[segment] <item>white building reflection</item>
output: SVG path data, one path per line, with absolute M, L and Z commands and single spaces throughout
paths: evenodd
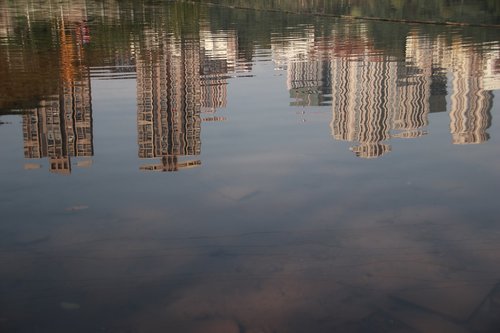
M 390 140 L 397 138 L 415 138 L 427 134 L 430 113 L 447 111 L 450 118 L 450 132 L 453 144 L 464 144 L 483 143 L 489 139 L 487 129 L 491 126 L 492 90 L 500 87 L 500 56 L 498 43 L 483 44 L 480 51 L 459 39 L 450 42 L 441 37 L 433 38 L 414 30 L 407 35 L 405 43 L 405 58 L 388 56 L 372 45 L 366 29 L 359 28 L 346 34 L 332 32 L 330 37 L 316 36 L 313 30 L 304 29 L 304 33 L 290 42 L 286 37 L 274 36 L 272 50 L 276 68 L 287 70 L 287 86 L 294 105 L 309 107 L 332 104 L 331 132 L 334 139 L 353 142 L 352 151 L 359 157 L 374 158 L 391 151 Z M 450 95 L 449 106 L 445 98 Z

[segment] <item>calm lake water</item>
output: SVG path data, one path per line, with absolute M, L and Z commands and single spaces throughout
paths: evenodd
M 497 1 L 448 1 L 426 19 L 492 24 L 497 28 L 397 23 L 324 17 L 309 14 L 311 7 L 285 7 L 292 1 L 255 1 L 253 9 L 236 9 L 225 6 L 161 1 L 12 1 L 0 0 L 0 185 L 0 332 L 247 332 L 500 332 L 500 33 Z M 390 7 L 361 7 L 361 1 L 334 2 L 310 0 L 313 9 L 321 3 L 375 10 L 357 15 L 401 17 L 414 11 L 395 0 Z M 305 11 L 300 15 L 274 10 L 281 4 L 286 11 Z M 414 6 L 425 12 L 425 1 L 413 1 Z

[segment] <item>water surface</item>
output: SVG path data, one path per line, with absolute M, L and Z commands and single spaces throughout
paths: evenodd
M 134 1 L 0 1 L 0 111 L 0 153 L 0 213 L 0 331 L 5 332 L 361 332 L 497 332 L 500 326 L 500 206 L 500 137 L 499 133 L 500 41 L 498 28 L 406 24 L 301 15 L 268 10 L 245 10 L 191 3 Z

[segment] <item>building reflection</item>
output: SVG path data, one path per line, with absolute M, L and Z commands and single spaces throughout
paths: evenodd
M 71 173 L 73 157 L 90 157 L 94 155 L 90 71 L 94 78 L 136 78 L 138 156 L 144 163 L 139 169 L 147 171 L 176 171 L 201 165 L 201 131 L 203 122 L 223 122 L 227 118 L 218 111 L 227 107 L 229 78 L 252 69 L 251 59 L 256 50 L 252 40 L 248 43 L 236 29 L 217 30 L 216 24 L 204 18 L 186 32 L 174 33 L 169 25 L 153 24 L 138 31 L 130 30 L 131 39 L 108 48 L 99 44 L 99 58 L 92 64 L 86 62 L 84 45 L 91 42 L 86 12 L 96 11 L 84 1 L 75 0 L 74 4 L 50 11 L 51 23 L 47 23 L 59 61 L 43 74 L 51 79 L 48 89 L 26 94 L 37 99 L 38 107 L 30 107 L 23 117 L 24 155 L 29 159 L 48 158 L 51 172 L 65 174 Z M 487 141 L 492 120 L 493 90 L 500 88 L 500 48 L 497 41 L 485 45 L 471 44 L 458 35 L 447 38 L 440 35 L 429 35 L 416 28 L 398 36 L 398 46 L 391 45 L 384 49 L 376 43 L 369 26 L 363 23 L 344 23 L 321 29 L 312 24 L 297 25 L 269 35 L 261 44 L 269 47 L 276 69 L 286 71 L 286 85 L 292 105 L 306 109 L 328 105 L 331 109 L 330 130 L 333 139 L 347 142 L 356 157 L 375 158 L 391 153 L 393 140 L 414 139 L 427 134 L 430 116 L 438 112 L 448 112 L 451 143 L 456 144 L 479 144 Z M 19 59 L 0 61 L 0 69 L 13 82 L 17 72 L 12 67 L 36 67 L 41 64 L 13 47 L 0 49 L 4 59 Z M 111 0 L 93 19 L 99 18 L 102 24 L 108 20 L 120 20 L 121 3 Z M 1 12 L 0 36 L 8 37 L 20 30 L 10 11 Z M 14 97 L 1 104 L 6 109 L 16 105 Z M 81 161 L 76 165 L 89 166 L 91 161 Z M 104 34 L 95 40 L 109 42 Z M 33 86 L 44 87 L 35 80 Z
M 200 115 L 201 107 L 199 100 L 201 89 L 199 72 L 200 62 L 200 55 L 199 44 L 191 40 L 176 41 L 173 37 L 161 36 L 166 39 L 162 47 L 155 49 L 140 49 L 137 61 L 137 96 L 138 110 L 137 114 L 139 158 L 146 159 L 160 158 L 160 163 L 143 165 L 140 170 L 169 171 L 176 171 L 184 166 L 177 161 L 180 156 L 198 156 L 201 151 L 201 120 Z M 199 160 L 189 165 L 200 165 Z M 152 32 L 149 36 L 155 36 Z
M 386 110 L 391 102 L 391 95 L 394 95 L 394 86 L 391 81 L 396 79 L 395 77 L 379 75 L 384 71 L 391 73 L 395 71 L 394 63 L 386 61 L 372 61 L 368 58 L 354 61 L 346 61 L 342 58 L 333 58 L 332 75 L 337 88 L 332 93 L 333 117 L 330 125 L 334 138 L 338 140 L 357 142 L 351 149 L 357 156 L 369 158 L 378 157 L 390 151 L 390 146 L 384 143 L 390 136 L 389 114 Z
M 237 44 L 237 39 L 234 31 L 220 32 L 214 32 L 210 31 L 210 27 L 205 22 L 205 26 L 200 30 L 200 77 L 199 77 L 201 89 L 200 101 L 202 113 L 211 115 L 218 110 L 227 106 L 227 77 L 228 73 L 233 72 L 237 63 L 237 56 L 236 52 Z
M 468 53 L 461 49 L 460 44 L 456 43 L 452 46 L 450 60 L 451 58 L 453 69 L 453 77 L 451 81 L 453 92 L 450 97 L 451 102 L 450 119 L 450 130 L 453 144 L 477 144 L 485 142 L 489 139 L 489 135 L 486 131 L 491 125 L 491 111 L 493 103 L 493 95 L 491 91 L 483 90 L 483 77 L 477 74 L 481 72 L 483 65 L 482 57 L 474 53 Z
M 26 111 L 23 118 L 24 157 L 30 159 L 49 158 L 49 170 L 54 173 L 63 174 L 71 174 L 71 157 L 83 157 L 88 158 L 93 156 L 93 132 L 90 77 L 89 69 L 83 65 L 83 44 L 86 38 L 80 29 L 69 30 L 65 28 L 63 18 L 60 22 L 59 41 L 60 45 L 59 58 L 60 63 L 59 84 L 59 93 L 45 98 L 40 102 L 38 107 Z M 88 160 L 77 164 L 79 166 L 89 166 L 92 162 Z M 31 168 L 33 164 L 27 164 L 27 168 Z
M 201 121 L 214 122 L 225 121 L 226 117 L 215 115 L 218 110 L 227 106 L 227 75 L 242 69 L 237 54 L 237 39 L 233 31 L 214 33 L 207 29 L 200 31 L 199 36 L 188 38 L 177 38 L 152 31 L 147 34 L 148 38 L 138 47 L 137 68 L 137 115 L 139 158 L 160 160 L 158 162 L 142 165 L 140 169 L 146 171 L 173 171 L 200 166 L 202 161 L 196 158 L 201 154 Z
M 331 63 L 326 60 L 311 60 L 313 61 L 293 62 L 289 64 L 287 74 L 287 86 L 290 93 L 290 97 L 295 100 L 290 105 L 297 106 L 320 106 L 331 102 L 331 98 L 329 97 L 332 87 L 331 85 L 330 68 Z
M 289 36 L 272 36 L 271 40 L 272 56 L 275 63 L 278 69 L 285 69 L 287 73 L 287 86 L 290 96 L 293 100 L 289 105 L 296 106 L 318 106 L 328 104 L 332 101 L 330 97 L 332 83 L 330 73 L 331 63 L 327 55 L 327 50 L 321 42 L 315 38 L 314 26 L 306 26 L 297 31 L 292 31 Z
M 414 138 L 427 134 L 430 113 L 447 111 L 447 89 L 451 89 L 449 110 L 451 139 L 454 144 L 483 143 L 490 137 L 486 131 L 491 126 L 491 110 L 494 96 L 485 86 L 491 89 L 498 83 L 498 73 L 492 73 L 499 58 L 498 52 L 482 53 L 457 41 L 450 47 L 448 42 L 440 38 L 433 39 L 416 31 L 411 31 L 406 37 L 404 58 L 389 56 L 372 45 L 365 29 L 359 29 L 356 33 L 345 35 L 332 33 L 330 37 L 317 37 L 311 32 L 300 37 L 301 42 L 282 42 L 278 37 L 272 53 L 278 69 L 287 70 L 287 84 L 290 95 L 294 100 L 290 105 L 311 107 L 332 103 L 331 134 L 337 140 L 353 142 L 350 149 L 356 156 L 364 158 L 376 158 L 391 151 L 390 140 Z M 449 72 L 453 73 L 451 80 L 446 76 Z
M 404 64 L 400 62 L 396 63 L 397 69 L 396 96 L 393 97 L 397 104 L 391 108 L 392 114 L 392 128 L 397 131 L 391 136 L 402 138 L 413 138 L 421 136 L 427 133 L 424 129 L 428 124 L 428 117 L 431 110 L 430 102 L 432 94 L 433 71 L 432 54 L 432 43 L 430 39 L 426 38 L 419 38 L 418 34 L 412 33 L 406 39 L 405 59 Z M 446 83 L 441 80 L 436 80 L 435 84 L 444 83 L 445 86 L 438 90 L 446 90 Z

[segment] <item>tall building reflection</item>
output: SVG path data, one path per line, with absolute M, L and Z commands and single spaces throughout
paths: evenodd
M 433 68 L 432 59 L 432 42 L 427 38 L 420 38 L 416 33 L 412 33 L 406 38 L 405 63 L 396 63 L 398 72 L 396 88 L 397 93 L 395 100 L 397 104 L 391 109 L 393 122 L 392 128 L 398 132 L 393 134 L 393 137 L 408 138 L 412 138 L 427 134 L 424 129 L 428 124 L 428 116 L 431 110 L 430 101 L 432 93 L 431 89 Z
M 173 171 L 200 166 L 202 161 L 195 158 L 201 154 L 201 121 L 215 122 L 224 121 L 225 117 L 215 115 L 218 110 L 227 106 L 227 75 L 240 69 L 237 54 L 237 35 L 232 31 L 215 33 L 208 29 L 200 31 L 199 35 L 188 38 L 177 38 L 152 31 L 147 34 L 148 38 L 138 49 L 137 68 L 137 115 L 139 159 L 160 159 L 155 163 L 142 165 L 139 169 L 147 171 Z
M 81 30 L 67 30 L 64 25 L 64 20 L 60 19 L 59 42 L 60 46 L 59 57 L 60 64 L 59 83 L 59 94 L 46 97 L 40 102 L 38 107 L 27 111 L 23 116 L 23 126 L 24 154 L 25 158 L 34 159 L 49 158 L 49 170 L 54 173 L 63 174 L 71 174 L 71 164 L 70 157 L 93 157 L 93 131 L 90 76 L 88 68 L 83 65 L 83 45 L 84 37 Z M 78 165 L 85 166 L 91 164 L 90 159 Z
M 338 140 L 354 142 L 350 149 L 356 156 L 366 158 L 374 158 L 385 154 L 391 151 L 391 146 L 385 142 L 391 137 L 391 124 L 394 111 L 398 109 L 398 64 L 395 59 L 378 53 L 361 30 L 357 37 L 347 41 L 340 35 L 334 41 L 334 45 L 331 53 L 332 71 L 332 79 L 335 83 L 332 90 L 332 119 L 330 126 L 333 137 Z
M 374 158 L 391 153 L 393 140 L 414 139 L 427 134 L 430 119 L 436 112 L 447 112 L 451 142 L 455 144 L 479 144 L 487 141 L 492 120 L 493 90 L 500 88 L 500 58 L 498 41 L 472 44 L 459 33 L 455 35 L 428 33 L 416 26 L 395 35 L 395 40 L 385 44 L 376 41 L 376 34 L 368 23 L 335 23 L 323 26 L 304 24 L 249 38 L 236 28 L 220 28 L 225 25 L 201 15 L 195 26 L 187 28 L 175 19 L 170 22 L 156 20 L 146 27 L 134 24 L 150 18 L 150 9 L 129 8 L 114 0 L 102 6 L 92 1 L 77 0 L 47 12 L 50 18 L 43 28 L 50 32 L 52 50 L 43 56 L 50 59 L 57 51 L 57 60 L 29 59 L 40 51 L 35 45 L 28 50 L 21 47 L 1 47 L 0 72 L 21 87 L 26 81 L 13 79 L 16 75 L 37 72 L 25 67 L 49 67 L 38 80 L 32 80 L 32 92 L 10 98 L 2 97 L 1 106 L 7 109 L 17 107 L 16 100 L 35 100 L 40 103 L 23 105 L 17 109 L 31 108 L 23 116 L 24 154 L 27 159 L 49 158 L 50 171 L 63 174 L 71 172 L 73 157 L 90 157 L 94 155 L 90 70 L 94 78 L 136 78 L 138 155 L 144 164 L 139 169 L 150 171 L 174 171 L 201 165 L 201 131 L 204 122 L 223 122 L 227 117 L 220 110 L 227 107 L 229 79 L 252 69 L 252 57 L 268 56 L 269 48 L 276 69 L 284 71 L 290 104 L 304 109 L 329 105 L 331 136 L 336 140 L 348 142 L 353 155 L 363 158 Z M 125 11 L 143 10 L 142 15 L 131 15 L 130 35 L 110 46 L 104 45 L 114 39 L 114 35 L 103 29 L 95 38 L 99 45 L 88 52 L 83 47 L 91 41 L 87 19 L 87 12 L 94 12 L 93 19 L 99 29 L 111 21 L 120 21 Z M 1 12 L 0 35 L 8 45 L 10 36 L 20 32 L 14 12 Z M 32 11 L 35 18 L 42 12 Z M 38 83 L 50 81 L 48 85 Z
M 451 81 L 452 86 L 450 118 L 450 130 L 453 144 L 476 144 L 485 142 L 489 139 L 489 135 L 486 131 L 491 125 L 491 111 L 493 103 L 493 95 L 490 91 L 484 90 L 482 77 L 479 74 L 483 67 L 482 57 L 474 53 L 461 50 L 460 44 L 456 43 L 452 46 L 451 53 L 451 60 L 453 68 L 453 77 Z
M 195 156 L 201 153 L 201 121 L 200 116 L 201 106 L 199 100 L 201 89 L 199 72 L 200 62 L 200 52 L 198 43 L 188 39 L 180 41 L 174 39 L 174 37 L 160 36 L 166 39 L 161 47 L 139 51 L 137 62 L 138 143 L 139 147 L 139 158 L 160 158 L 160 163 L 142 165 L 141 170 L 168 171 L 175 171 L 186 165 L 178 164 L 178 156 Z M 201 161 L 185 164 L 191 166 L 199 165 Z M 149 36 L 156 36 L 152 32 Z
M 390 115 L 387 111 L 393 101 L 395 94 L 396 67 L 394 62 L 380 60 L 374 61 L 368 57 L 347 62 L 344 58 L 333 58 L 332 75 L 336 88 L 332 93 L 333 117 L 330 125 L 334 138 L 358 143 L 350 149 L 359 157 L 371 158 L 380 156 L 390 151 L 390 146 L 382 142 L 390 138 Z M 380 75 L 385 72 L 393 75 Z
M 235 69 L 237 62 L 237 56 L 236 52 L 237 42 L 236 36 L 233 31 L 225 32 L 215 32 L 210 31 L 210 27 L 206 26 L 200 30 L 200 79 L 201 92 L 200 99 L 202 113 L 209 114 L 215 113 L 218 109 L 226 107 L 227 101 L 227 74 Z
M 406 35 L 404 58 L 385 55 L 383 51 L 375 48 L 367 35 L 367 29 L 358 29 L 355 33 L 344 35 L 333 33 L 329 37 L 317 36 L 311 31 L 300 37 L 302 42 L 291 42 L 275 37 L 276 44 L 273 49 L 274 60 L 279 69 L 287 70 L 287 84 L 290 95 L 294 100 L 290 105 L 305 106 L 332 105 L 332 119 L 330 125 L 332 136 L 337 140 L 354 142 L 350 149 L 359 157 L 372 158 L 381 156 L 391 151 L 390 140 L 413 138 L 426 135 L 430 113 L 449 111 L 451 136 L 454 144 L 483 143 L 490 137 L 486 131 L 490 126 L 493 95 L 485 86 L 491 89 L 495 87 L 498 77 L 493 65 L 500 57 L 497 52 L 480 52 L 470 47 L 465 47 L 461 40 L 453 42 L 450 48 L 449 42 L 440 37 L 433 39 L 415 30 Z M 449 88 L 451 92 L 449 108 L 446 99 Z
M 290 96 L 293 100 L 289 105 L 296 106 L 319 106 L 331 103 L 330 93 L 332 83 L 330 73 L 331 64 L 327 55 L 328 42 L 325 44 L 316 38 L 313 26 L 305 26 L 300 30 L 291 32 L 289 36 L 272 36 L 271 41 L 271 46 L 273 54 L 273 59 L 278 69 L 286 69 L 287 73 L 287 86 Z
M 332 87 L 330 73 L 330 62 L 326 60 L 310 60 L 312 61 L 293 62 L 288 65 L 287 78 L 287 86 L 290 93 L 290 97 L 295 100 L 290 105 L 301 106 L 320 106 L 331 102 L 331 98 L 329 97 Z

